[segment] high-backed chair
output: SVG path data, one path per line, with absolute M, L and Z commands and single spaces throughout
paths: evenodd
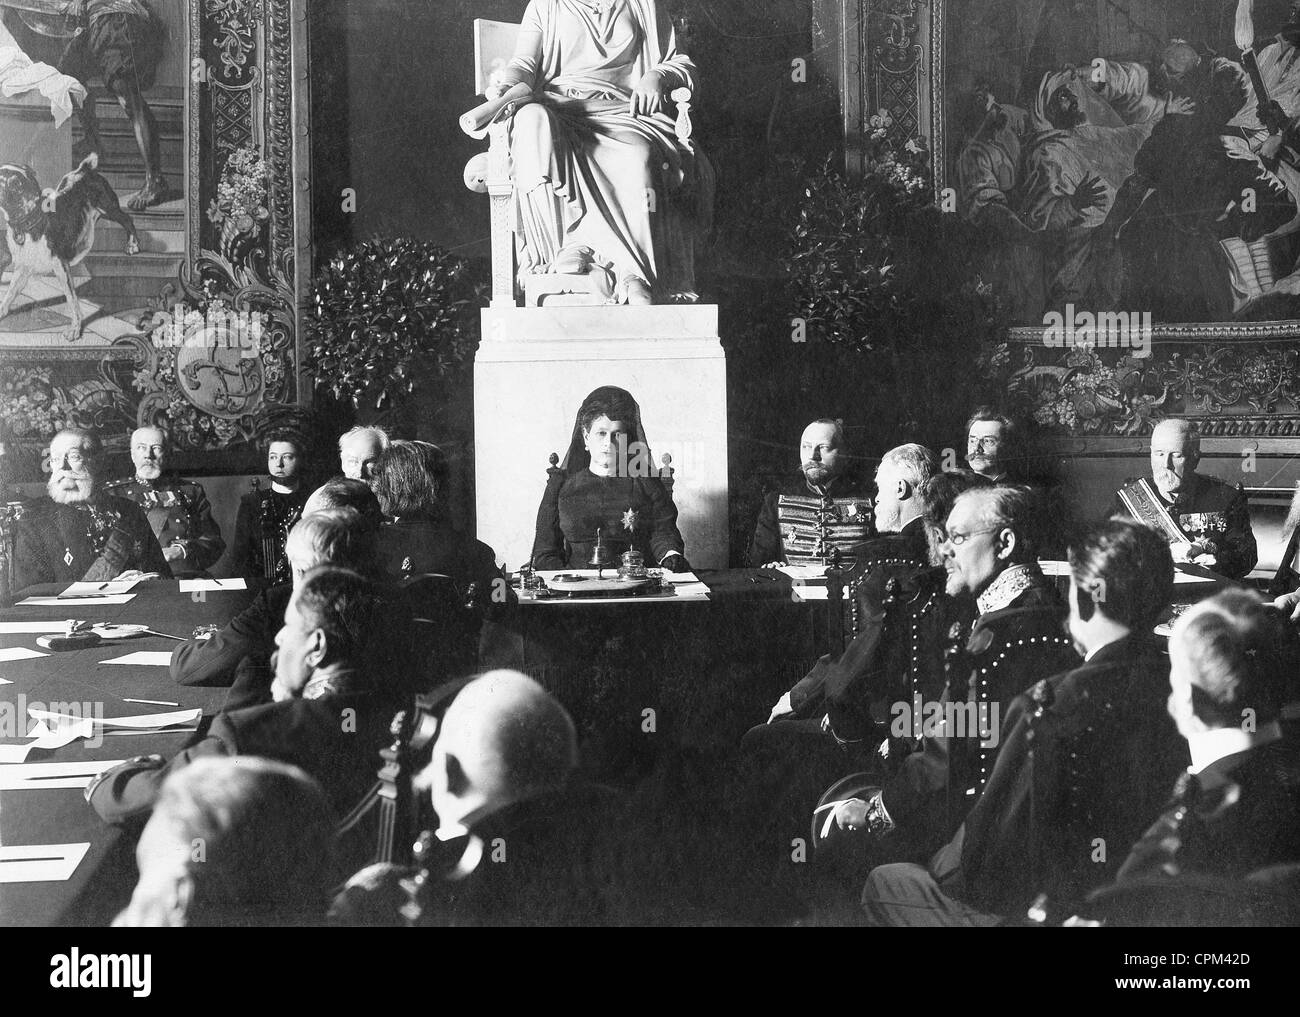
M 508 102 L 486 127 L 467 131 L 472 137 L 489 140 L 488 151 L 472 158 L 465 169 L 465 184 L 472 190 L 489 195 L 491 214 L 492 282 L 491 307 L 516 307 L 521 296 L 528 305 L 540 305 L 562 295 L 564 304 L 608 304 L 609 298 L 601 289 L 602 273 L 529 275 L 522 279 L 517 277 L 516 234 L 521 231 L 510 173 L 509 129 L 512 117 L 522 102 Z M 473 24 L 475 63 L 475 95 L 485 95 L 493 82 L 493 76 L 501 73 L 513 57 L 521 25 L 476 18 Z M 694 134 L 690 115 L 692 94 L 689 88 L 674 88 L 669 97 L 676 106 L 676 135 L 684 144 Z

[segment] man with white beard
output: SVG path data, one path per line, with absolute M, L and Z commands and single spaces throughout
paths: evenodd
M 49 498 L 32 504 L 16 526 L 14 545 L 14 585 L 17 590 L 41 583 L 110 580 L 127 573 L 140 572 L 171 578 L 172 573 L 145 514 L 134 503 L 107 493 L 101 484 L 103 453 L 101 440 L 92 431 L 70 428 L 56 434 L 49 447 L 51 475 L 47 487 Z
M 108 484 L 109 493 L 131 500 L 145 512 L 166 558 L 176 575 L 200 573 L 217 562 L 226 547 L 218 525 L 212 517 L 210 504 L 201 484 L 163 472 L 170 452 L 166 435 L 161 428 L 149 426 L 136 429 L 131 436 L 130 452 L 135 471 L 134 477 Z

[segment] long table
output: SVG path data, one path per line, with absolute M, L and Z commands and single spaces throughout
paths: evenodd
M 105 924 L 129 897 L 135 878 L 133 855 L 134 837 L 102 822 L 76 788 L 0 791 L 0 846 L 89 843 L 89 850 L 68 881 L 58 882 L 0 883 L 0 925 Z M 137 651 L 171 651 L 178 643 L 158 636 L 141 636 L 89 648 L 0 663 L 0 676 L 12 684 L 0 685 L 0 734 L 0 745 L 22 744 L 30 707 L 44 710 L 55 704 L 78 704 L 76 708 L 110 718 L 171 711 L 179 708 L 123 702 L 127 698 L 170 702 L 211 715 L 220 708 L 227 690 L 178 687 L 165 666 L 101 663 Z M 198 624 L 222 624 L 249 603 L 256 590 L 208 592 L 201 596 L 178 593 L 178 582 L 157 580 L 137 585 L 128 604 L 84 606 L 72 601 L 51 607 L 17 606 L 0 614 L 4 622 L 59 621 L 70 618 L 121 624 L 145 624 L 160 632 L 187 637 Z M 56 750 L 32 750 L 26 762 L 116 760 L 152 753 L 174 755 L 195 735 L 192 731 L 103 736 L 94 747 L 82 738 Z M 25 647 L 38 650 L 36 634 L 0 633 L 0 648 Z M 34 586 L 17 597 L 56 595 L 64 586 Z
M 763 570 L 700 572 L 708 598 L 650 598 L 638 603 L 569 602 L 525 603 L 485 639 L 484 667 L 514 667 L 534 676 L 555 693 L 577 720 L 586 758 L 593 761 L 602 779 L 636 781 L 669 748 L 687 747 L 724 758 L 750 726 L 764 722 L 772 705 L 828 648 L 828 604 L 780 573 Z M 104 825 L 76 788 L 0 791 L 0 846 L 89 843 L 87 854 L 67 881 L 0 884 L 0 925 L 106 924 L 125 903 L 135 882 L 134 833 Z M 177 643 L 154 635 L 1 664 L 0 721 L 0 734 L 11 735 L 2 725 L 26 720 L 28 706 L 78 702 L 108 718 L 178 709 L 123 702 L 124 698 L 164 701 L 203 710 L 206 718 L 219 710 L 227 690 L 176 687 L 166 667 L 101 663 L 135 650 L 170 651 Z M 179 592 L 177 582 L 152 581 L 136 586 L 130 603 L 111 606 L 16 607 L 0 613 L 0 621 L 62 620 L 71 617 L 123 624 L 145 624 L 164 633 L 186 636 L 200 623 L 222 624 L 250 602 L 256 590 L 208 592 L 201 599 Z M 196 735 L 192 731 L 104 736 L 95 747 L 81 739 L 55 751 L 32 751 L 27 762 L 113 760 L 151 753 L 172 756 Z M 1199 577 L 1203 581 L 1177 586 L 1174 600 L 1187 604 L 1230 584 L 1218 577 Z M 0 634 L 0 647 L 36 647 L 36 634 Z M 20 595 L 55 595 L 61 586 L 34 587 Z M 22 741 L 0 736 L 0 746 Z

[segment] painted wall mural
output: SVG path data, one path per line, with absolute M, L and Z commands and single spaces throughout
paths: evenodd
M 305 27 L 300 0 L 159 0 L 74 4 L 64 0 L 0 0 L 0 217 L 6 233 L 0 256 L 0 427 L 28 454 L 42 447 L 58 426 L 95 426 L 116 450 L 139 423 L 166 420 L 182 453 L 226 453 L 253 438 L 262 415 L 299 400 L 296 334 L 300 242 L 307 243 L 305 115 Z

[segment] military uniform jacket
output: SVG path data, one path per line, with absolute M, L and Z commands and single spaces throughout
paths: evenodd
M 1240 579 L 1253 569 L 1258 559 L 1256 539 L 1251 524 L 1247 499 L 1241 486 L 1234 487 L 1213 477 L 1192 473 L 1190 489 L 1182 493 L 1174 504 L 1164 503 L 1164 507 L 1188 541 L 1204 548 L 1218 559 L 1214 570 L 1229 578 Z M 1131 515 L 1121 499 L 1117 495 L 1110 514 L 1127 517 Z M 1138 478 L 1128 478 L 1124 486 L 1134 482 Z
M 800 472 L 799 479 L 784 490 L 768 493 L 764 499 L 748 555 L 748 565 L 758 567 L 774 562 L 790 564 L 823 564 L 835 547 L 840 550 L 844 564 L 851 565 L 855 563 L 854 550 L 861 544 L 875 535 L 871 500 L 864 485 L 842 476 L 835 479 L 824 494 L 811 489 Z
M 1045 679 L 1012 702 L 1003 721 L 1004 741 L 985 789 L 966 820 L 960 852 L 966 903 L 997 915 L 1021 914 L 1040 891 L 1062 903 L 1076 901 L 1091 888 L 1114 877 L 1128 844 L 1132 843 L 1164 800 L 1168 786 L 1186 762 L 1186 744 L 1166 712 L 1168 659 L 1164 644 L 1148 633 L 1135 633 L 1103 647 L 1077 669 Z
M 875 537 L 860 547 L 853 573 L 847 579 L 853 590 L 850 604 L 853 639 L 841 653 L 824 655 L 807 675 L 791 689 L 790 702 L 795 717 L 810 717 L 823 710 L 830 714 L 834 733 L 846 740 L 865 738 L 872 726 L 870 701 L 897 697 L 895 691 L 918 681 L 937 697 L 942 688 L 930 686 L 922 677 L 923 667 L 913 667 L 925 653 L 912 637 L 923 630 L 924 620 L 937 613 L 933 609 L 940 590 L 920 590 L 915 579 L 928 561 L 923 522 L 919 518 L 908 523 L 901 532 Z M 932 673 L 941 683 L 942 669 L 936 665 Z
M 206 570 L 220 558 L 225 548 L 220 530 L 211 513 L 211 507 L 203 487 L 197 483 L 176 477 L 163 476 L 153 483 L 135 477 L 110 484 L 108 489 L 114 494 L 132 501 L 143 509 L 162 549 L 176 544 L 183 552 L 182 557 L 173 562 L 173 572 Z
M 894 776 L 884 784 L 882 800 L 895 825 L 911 827 L 920 842 L 936 848 L 953 834 L 983 789 L 1002 745 L 1003 717 L 1015 696 L 1047 675 L 1057 674 L 1080 663 L 1063 629 L 1065 612 L 1048 581 L 1033 566 L 1025 587 L 1003 608 L 981 613 L 967 639 L 957 638 L 949 650 L 946 688 L 937 704 L 922 702 L 920 715 L 910 703 L 913 732 L 923 738 L 923 748 L 907 756 Z M 952 715 L 955 725 L 938 725 L 938 719 Z
M 15 527 L 14 544 L 14 584 L 16 591 L 40 583 L 64 583 L 84 580 L 108 580 L 127 570 L 155 572 L 164 578 L 171 578 L 172 573 L 145 515 L 133 502 L 111 495 L 99 495 L 86 507 L 60 504 L 46 498 L 28 505 Z

